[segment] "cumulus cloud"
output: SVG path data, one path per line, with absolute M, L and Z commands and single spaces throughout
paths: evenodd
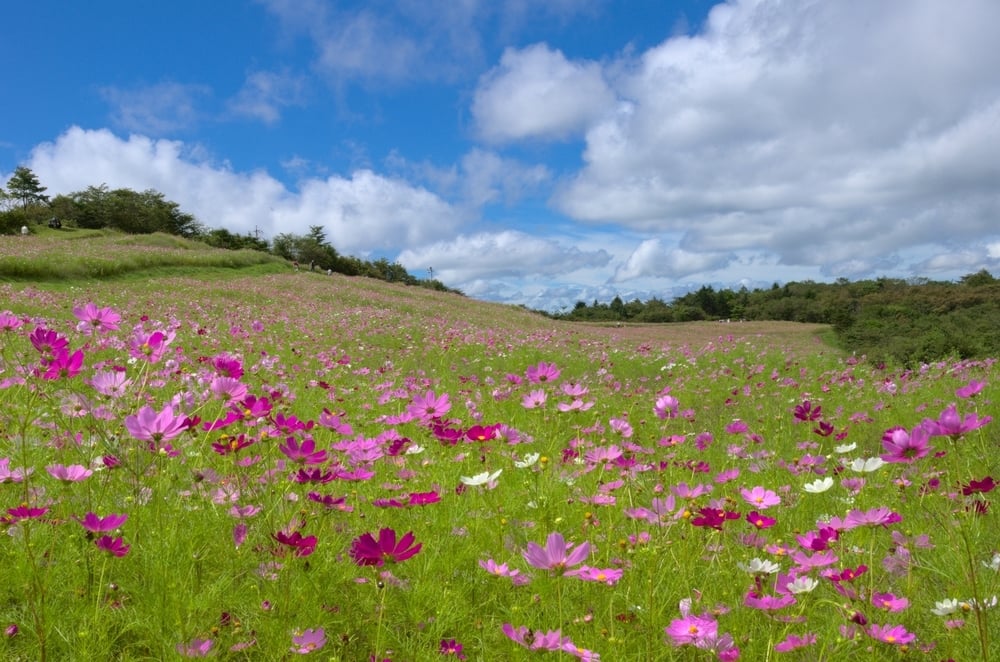
M 529 138 L 560 139 L 570 137 L 611 110 L 615 104 L 615 96 L 604 80 L 600 66 L 592 62 L 571 62 L 559 51 L 542 44 L 537 44 L 521 50 L 509 49 L 505 51 L 498 66 L 481 78 L 472 106 L 472 112 L 480 135 L 489 142 L 502 142 Z
M 709 272 L 725 266 L 731 262 L 734 256 L 730 254 L 687 251 L 677 247 L 669 248 L 659 239 L 644 240 L 616 270 L 611 282 L 622 282 L 645 276 L 679 279 L 695 274 Z
M 1000 4 L 986 0 L 970 0 L 954 6 L 931 0 L 892 2 L 779 3 L 766 0 L 733 0 L 713 8 L 700 34 L 673 37 L 631 59 L 620 61 L 605 74 L 620 101 L 615 113 L 588 124 L 583 168 L 557 191 L 552 202 L 563 212 L 585 223 L 618 223 L 640 233 L 680 233 L 679 248 L 687 253 L 751 250 L 770 252 L 784 265 L 814 265 L 829 275 L 863 276 L 934 250 L 951 255 L 921 265 L 968 264 L 968 245 L 997 236 L 1000 135 L 1000 70 L 992 64 L 1000 23 Z M 618 277 L 643 271 L 641 251 L 620 268 Z M 943 229 L 953 246 L 941 246 Z
M 411 270 L 433 269 L 436 277 L 447 283 L 456 283 L 460 287 L 468 287 L 478 279 L 488 280 L 511 277 L 522 279 L 530 277 L 562 275 L 584 268 L 606 266 L 612 257 L 604 250 L 584 251 L 552 239 L 532 236 L 519 231 L 508 230 L 496 233 L 486 232 L 461 236 L 416 248 L 405 249 L 398 257 L 400 264 Z
M 125 140 L 106 130 L 92 131 L 73 126 L 54 142 L 36 146 L 28 165 L 48 187 L 51 194 L 66 193 L 105 183 L 111 188 L 156 189 L 209 227 L 223 227 L 238 234 L 260 230 L 268 237 L 285 232 L 304 234 L 312 224 L 323 226 L 335 247 L 352 255 L 381 250 L 394 251 L 415 243 L 432 241 L 453 235 L 463 218 L 449 204 L 428 190 L 366 170 L 355 171 L 350 178 L 336 176 L 302 181 L 298 191 L 291 191 L 265 171 L 241 173 L 206 159 L 200 149 L 181 142 L 134 135 Z

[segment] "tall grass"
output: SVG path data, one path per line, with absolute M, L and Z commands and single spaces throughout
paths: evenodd
M 1000 581 L 1000 531 L 989 503 L 997 471 L 996 362 L 941 362 L 913 372 L 880 368 L 826 349 L 812 337 L 758 336 L 755 325 L 699 325 L 697 337 L 675 336 L 689 327 L 634 330 L 561 325 L 522 311 L 390 284 L 305 273 L 207 281 L 192 277 L 72 286 L 3 287 L 9 313 L 1 317 L 0 501 L 6 534 L 0 547 L 0 652 L 6 660 L 136 660 L 208 655 L 223 659 L 284 660 L 302 653 L 333 660 L 535 659 L 674 660 L 731 659 L 988 659 L 998 637 L 995 599 Z M 914 440 L 913 452 L 898 463 L 883 438 L 896 426 Z M 377 542 L 383 528 L 413 542 L 365 556 L 367 533 Z M 87 515 L 128 517 L 109 531 L 87 532 Z M 80 480 L 57 476 L 77 465 Z

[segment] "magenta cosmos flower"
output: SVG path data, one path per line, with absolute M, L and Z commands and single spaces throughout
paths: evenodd
M 413 532 L 408 532 L 398 540 L 396 532 L 390 528 L 383 528 L 379 531 L 377 540 L 372 534 L 366 533 L 353 540 L 348 553 L 358 566 L 381 566 L 387 561 L 395 563 L 405 561 L 419 552 L 422 547 L 422 543 L 414 544 L 415 538 Z
M 92 471 L 81 465 L 50 465 L 46 467 L 48 473 L 58 480 L 68 483 L 81 481 L 92 475 Z
M 429 389 L 423 396 L 415 396 L 410 404 L 407 408 L 408 413 L 425 423 L 429 422 L 435 419 L 439 419 L 450 411 L 451 407 L 450 398 L 446 393 L 439 396 Z
M 930 429 L 924 425 L 919 425 L 909 433 L 903 428 L 898 426 L 885 431 L 882 437 L 882 445 L 886 452 L 880 456 L 882 460 L 888 463 L 911 463 L 928 455 L 932 449 L 928 442 L 930 436 Z
M 87 335 L 94 333 L 106 333 L 118 330 L 121 316 L 109 307 L 99 308 L 92 302 L 88 302 L 85 306 L 73 307 L 73 314 L 79 321 L 77 327 L 78 331 Z
M 113 531 L 123 525 L 128 518 L 127 514 L 110 514 L 102 518 L 92 512 L 88 512 L 82 519 L 77 518 L 77 521 L 88 531 L 92 533 L 105 533 Z
M 590 548 L 589 543 L 585 542 L 578 546 L 573 543 L 567 543 L 561 533 L 553 531 L 548 537 L 544 547 L 533 542 L 529 542 L 523 554 L 524 559 L 533 567 L 541 569 L 553 570 L 561 572 L 567 568 L 578 565 L 584 561 L 589 554 Z
M 98 548 L 111 554 L 117 557 L 122 557 L 129 553 L 130 545 L 126 544 L 121 537 L 112 537 L 105 535 L 93 541 Z

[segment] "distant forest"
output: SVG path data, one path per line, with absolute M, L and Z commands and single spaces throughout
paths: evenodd
M 878 362 L 911 367 L 938 360 L 1000 358 L 1000 282 L 986 270 L 963 276 L 958 282 L 883 278 L 850 282 L 842 278 L 833 283 L 793 282 L 764 289 L 717 290 L 709 285 L 669 301 L 657 298 L 625 302 L 618 296 L 608 303 L 578 301 L 573 309 L 558 314 L 538 313 L 559 320 L 612 323 L 666 323 L 713 320 L 734 322 L 776 320 L 830 324 L 837 344 L 845 350 Z M 273 253 L 305 268 L 371 278 L 462 294 L 431 277 L 419 280 L 400 264 L 383 259 L 372 261 L 341 255 L 328 240 L 322 226 L 311 226 L 307 235 L 281 233 L 268 242 L 252 234 L 235 234 L 223 228 L 208 229 L 157 191 L 110 190 L 103 185 L 49 199 L 35 174 L 21 166 L 0 192 L 0 233 L 10 234 L 46 224 L 55 229 L 82 228 L 107 228 L 134 234 L 161 232 L 198 240 L 217 248 L 234 250 L 247 249 Z
M 840 347 L 876 361 L 912 366 L 945 358 L 968 359 L 1000 356 L 1000 282 L 986 270 L 962 277 L 958 282 L 883 278 L 855 281 L 840 279 L 833 283 L 795 282 L 750 290 L 744 287 L 736 291 L 705 286 L 668 302 L 657 298 L 644 302 L 637 300 L 625 302 L 618 296 L 609 303 L 577 303 L 573 309 L 552 317 L 566 320 L 634 323 L 665 323 L 701 320 L 750 321 L 776 320 L 830 324 Z

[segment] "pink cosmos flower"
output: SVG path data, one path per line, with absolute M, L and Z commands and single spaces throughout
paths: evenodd
M 911 463 L 926 456 L 932 449 L 929 445 L 930 430 L 925 425 L 917 425 L 910 434 L 903 427 L 895 427 L 888 430 L 882 435 L 882 445 L 886 452 L 879 457 L 887 463 Z
M 300 444 L 294 436 L 288 436 L 284 445 L 279 445 L 279 450 L 293 462 L 300 464 L 311 465 L 323 464 L 327 459 L 327 452 L 324 450 L 317 451 L 315 442 L 313 438 L 308 437 Z
M 84 480 L 93 474 L 94 472 L 81 465 L 50 465 L 46 467 L 47 472 L 58 480 L 68 483 L 77 482 Z
M 756 591 L 751 590 L 746 595 L 744 599 L 744 606 L 765 611 L 769 611 L 778 610 L 796 603 L 795 597 L 791 594 L 778 595 L 778 596 L 762 594 Z
M 956 396 L 963 399 L 973 397 L 982 391 L 986 384 L 981 381 L 973 380 L 966 385 L 957 389 L 956 392 Z
M 937 420 L 926 419 L 922 425 L 927 426 L 931 436 L 949 436 L 956 439 L 966 433 L 981 428 L 993 419 L 989 416 L 980 418 L 974 413 L 967 414 L 963 417 L 958 414 L 956 405 L 952 403 L 942 411 Z
M 463 645 L 459 643 L 454 639 L 447 640 L 441 639 L 439 647 L 439 651 L 441 655 L 449 656 L 453 656 L 458 660 L 466 660 L 467 658 L 463 652 Z
M 872 594 L 871 601 L 874 606 L 884 609 L 890 612 L 897 612 L 905 610 L 909 605 L 908 599 L 904 597 L 898 597 L 890 593 L 876 592 Z
M 533 390 L 523 396 L 521 403 L 522 407 L 529 409 L 541 407 L 544 405 L 547 399 L 546 391 L 538 389 L 539 390 Z
M 166 334 L 161 331 L 156 331 L 148 334 L 141 330 L 137 330 L 130 343 L 130 355 L 134 358 L 146 361 L 150 363 L 157 363 L 163 356 L 167 348 L 176 335 L 172 332 Z
M 408 532 L 397 541 L 397 534 L 392 528 L 383 528 L 379 531 L 377 541 L 371 533 L 365 533 L 352 541 L 349 554 L 358 566 L 374 566 L 381 567 L 386 561 L 397 563 L 407 560 L 419 552 L 422 547 L 422 543 L 415 543 L 415 537 L 413 532 Z
M 190 426 L 190 421 L 186 416 L 175 414 L 172 406 L 168 404 L 158 413 L 148 405 L 143 407 L 136 415 L 132 415 L 125 418 L 125 427 L 133 437 L 139 440 L 152 442 L 156 444 L 174 439 L 182 434 Z
M 532 567 L 560 572 L 564 571 L 568 567 L 579 565 L 589 556 L 590 546 L 587 541 L 577 546 L 572 543 L 567 543 L 561 533 L 553 532 L 548 537 L 544 547 L 530 541 L 522 555 Z
M 194 638 L 188 643 L 177 643 L 176 650 L 182 657 L 195 658 L 208 656 L 213 646 L 213 641 L 209 639 Z
M 915 640 L 915 635 L 907 631 L 903 625 L 885 625 L 873 624 L 867 630 L 867 634 L 874 639 L 886 643 L 899 646 L 909 644 Z
M 102 395 L 108 396 L 114 398 L 119 397 L 125 393 L 127 388 L 131 384 L 131 380 L 127 379 L 124 370 L 102 370 L 95 372 L 90 381 L 90 385 Z
M 130 546 L 124 543 L 123 538 L 119 537 L 112 537 L 105 535 L 93 541 L 97 548 L 107 552 L 117 557 L 123 557 L 129 552 Z
M 675 646 L 692 645 L 700 648 L 704 646 L 705 642 L 718 636 L 718 623 L 710 617 L 687 614 L 679 619 L 675 619 L 665 628 L 665 632 Z
M 94 533 L 104 533 L 113 531 L 121 526 L 129 517 L 125 514 L 110 514 L 102 518 L 92 512 L 88 512 L 83 519 L 76 519 L 87 531 Z
M 315 550 L 317 544 L 317 540 L 316 536 L 304 536 L 298 531 L 294 531 L 290 533 L 284 531 L 280 531 L 272 535 L 272 538 L 281 544 L 289 548 L 298 557 L 305 557 L 311 555 Z
M 121 316 L 110 307 L 98 308 L 92 301 L 82 306 L 73 307 L 73 314 L 79 321 L 76 329 L 87 336 L 95 333 L 107 333 L 118 330 Z
M 902 521 L 902 517 L 898 514 L 885 507 L 877 507 L 867 511 L 863 511 L 856 509 L 849 511 L 843 522 L 844 529 L 848 530 L 864 526 L 880 526 L 887 527 L 898 522 Z
M 415 396 L 407 407 L 407 411 L 415 417 L 425 423 L 429 423 L 434 420 L 442 417 L 450 411 L 451 407 L 450 399 L 447 393 L 438 396 L 432 390 L 428 390 L 423 396 Z
M 524 626 L 514 627 L 509 623 L 505 623 L 502 627 L 503 633 L 511 640 L 530 650 L 541 650 L 558 651 L 569 639 L 562 636 L 560 630 L 554 630 L 543 633 L 539 631 L 534 631 Z
M 523 585 L 530 582 L 529 578 L 516 569 L 510 569 L 506 563 L 498 564 L 492 559 L 478 562 L 481 567 L 488 572 L 496 576 L 510 578 L 514 585 Z
M 41 356 L 41 359 L 44 365 L 53 360 L 58 353 L 68 351 L 69 344 L 67 339 L 56 332 L 40 327 L 36 327 L 28 337 L 32 344 Z
M 620 580 L 623 575 L 623 569 L 607 568 L 595 568 L 588 566 L 583 566 L 566 572 L 564 576 L 573 576 L 583 581 L 603 583 L 609 585 L 614 585 Z
M 677 417 L 679 409 L 679 400 L 675 397 L 671 395 L 662 395 L 655 401 L 654 408 L 654 414 L 659 418 L 663 420 Z
M 525 374 L 530 383 L 538 383 L 551 382 L 557 380 L 561 373 L 557 366 L 553 363 L 543 362 L 528 367 Z
M 1 312 L 0 313 L 0 331 L 12 331 L 20 327 L 24 324 L 24 321 L 19 318 L 10 311 L 6 310 Z
M 751 505 L 763 510 L 781 503 L 781 499 L 776 493 L 761 486 L 756 486 L 751 489 L 741 488 L 740 493 L 745 501 Z
M 774 646 L 775 652 L 787 652 L 812 645 L 816 642 L 817 636 L 813 633 L 808 633 L 800 637 L 791 633 L 785 639 Z
M 324 628 L 317 628 L 315 629 L 307 629 L 292 636 L 292 640 L 293 646 L 290 648 L 291 652 L 299 654 L 307 654 L 325 647 L 326 640 Z
M 51 380 L 66 379 L 78 375 L 82 368 L 84 355 L 80 349 L 70 354 L 68 351 L 62 350 L 56 352 L 52 359 L 45 364 L 45 371 L 41 375 L 44 380 Z
M 752 511 L 746 515 L 746 520 L 752 525 L 758 529 L 764 529 L 772 527 L 776 524 L 776 519 L 765 516 L 756 511 Z

